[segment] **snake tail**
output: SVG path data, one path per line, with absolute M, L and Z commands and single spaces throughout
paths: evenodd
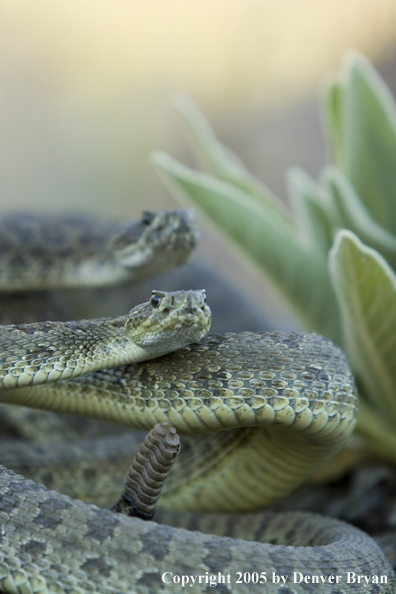
M 124 491 L 120 499 L 111 511 L 148 520 L 154 516 L 156 504 L 160 496 L 161 491 L 180 450 L 180 439 L 175 430 L 166 423 L 156 424 L 146 436 L 130 467 L 126 480 Z

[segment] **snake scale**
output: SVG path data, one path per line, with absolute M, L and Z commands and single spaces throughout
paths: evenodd
M 160 504 L 177 510 L 170 513 L 174 526 L 183 521 L 179 510 L 224 511 L 255 511 L 291 490 L 344 445 L 356 421 L 357 399 L 354 381 L 342 352 L 325 338 L 310 334 L 267 332 L 203 336 L 209 315 L 202 290 L 171 294 L 154 292 L 150 301 L 125 318 L 2 327 L 0 337 L 2 401 L 115 421 L 124 425 L 147 429 L 164 420 L 188 438 L 164 488 Z M 271 514 L 235 516 L 191 516 L 184 520 L 189 530 L 131 518 L 68 498 L 2 468 L 0 474 L 0 591 L 8 594 L 57 593 L 153 594 L 157 592 L 210 592 L 215 585 L 218 592 L 264 592 L 290 594 L 315 591 L 330 594 L 353 592 L 395 592 L 395 575 L 380 549 L 367 535 L 348 525 L 312 514 Z M 129 326 L 146 326 L 145 337 L 155 324 L 155 315 L 160 311 L 165 321 L 174 315 L 173 326 L 180 326 L 187 313 L 187 327 L 191 330 L 193 315 L 200 321 L 196 338 L 190 333 L 180 349 L 172 342 L 170 354 L 153 359 L 152 339 L 148 340 L 149 361 L 141 361 L 146 345 L 136 348 L 134 334 L 128 336 Z M 250 523 L 252 543 L 242 540 Z M 210 534 L 215 525 L 224 533 L 222 537 Z M 118 366 L 100 370 L 100 358 L 106 366 Z

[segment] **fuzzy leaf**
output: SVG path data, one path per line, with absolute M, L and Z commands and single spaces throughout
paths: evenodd
M 396 265 L 396 237 L 376 223 L 360 200 L 353 187 L 345 176 L 338 170 L 330 166 L 326 171 L 324 177 L 324 182 L 331 198 L 333 221 L 333 227 L 344 227 L 351 230 L 359 236 L 364 243 L 377 250 L 395 267 Z
M 163 153 L 154 153 L 153 160 L 162 177 L 173 192 L 186 196 L 204 210 L 207 215 L 240 246 L 283 292 L 307 326 L 337 340 L 338 336 L 337 312 L 335 299 L 323 260 L 316 250 L 308 250 L 300 241 L 292 222 L 248 194 L 230 184 L 207 175 L 187 168 Z
M 396 233 L 396 202 L 395 198 L 396 178 L 396 111 L 394 101 L 388 89 L 368 61 L 358 54 L 353 54 L 350 60 L 348 79 L 345 90 L 345 98 L 343 110 L 343 118 L 345 154 L 345 173 L 376 222 L 392 233 Z
M 312 249 L 320 248 L 324 258 L 327 260 L 327 254 L 332 244 L 333 238 L 333 233 L 327 210 L 324 203 L 325 197 L 323 190 L 302 170 L 298 168 L 294 168 L 289 171 L 288 178 L 288 191 L 291 206 L 296 215 L 296 221 L 300 228 L 302 238 L 307 240 Z
M 205 171 L 231 184 L 264 202 L 281 215 L 287 217 L 286 211 L 283 205 L 270 190 L 248 171 L 238 156 L 220 142 L 208 121 L 194 102 L 187 96 L 178 94 L 173 102 L 182 120 L 184 132 L 199 166 Z
M 342 169 L 345 165 L 345 155 L 344 132 L 343 126 L 344 118 L 343 110 L 344 108 L 344 86 L 339 80 L 332 80 L 327 86 L 324 97 L 325 109 L 326 127 L 329 140 L 331 158 L 334 163 Z
M 364 389 L 364 393 L 380 414 L 396 422 L 396 276 L 385 260 L 374 250 L 366 246 L 350 231 L 342 230 L 337 235 L 329 257 L 330 274 L 341 311 L 345 350 Z

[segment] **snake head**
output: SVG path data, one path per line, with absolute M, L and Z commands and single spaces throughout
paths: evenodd
M 150 301 L 133 308 L 126 317 L 125 329 L 130 339 L 139 347 L 146 350 L 152 358 L 174 351 L 187 345 L 200 340 L 209 331 L 211 323 L 211 311 L 206 302 L 206 294 L 204 290 L 196 290 L 169 292 L 153 290 Z
M 199 234 L 193 209 L 178 209 L 158 212 L 144 211 L 140 221 L 129 222 L 119 227 L 109 242 L 109 248 L 117 262 L 126 269 L 132 269 L 135 276 L 143 277 L 161 273 L 187 262 L 198 242 Z

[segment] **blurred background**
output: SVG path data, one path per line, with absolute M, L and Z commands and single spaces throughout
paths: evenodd
M 0 207 L 3 212 L 17 209 L 90 212 L 120 220 L 136 217 L 142 209 L 166 208 L 176 204 L 155 175 L 147 158 L 152 150 L 163 149 L 185 163 L 191 163 L 170 101 L 176 92 L 188 93 L 204 111 L 222 140 L 244 160 L 248 167 L 282 198 L 285 194 L 284 173 L 288 166 L 299 165 L 316 177 L 326 158 L 316 97 L 326 75 L 338 68 L 348 48 L 360 50 L 378 66 L 391 88 L 396 88 L 396 3 L 392 0 L 186 0 L 111 0 L 0 0 Z M 264 285 L 236 254 L 232 256 L 210 232 L 200 251 L 201 260 L 209 259 L 261 301 Z

